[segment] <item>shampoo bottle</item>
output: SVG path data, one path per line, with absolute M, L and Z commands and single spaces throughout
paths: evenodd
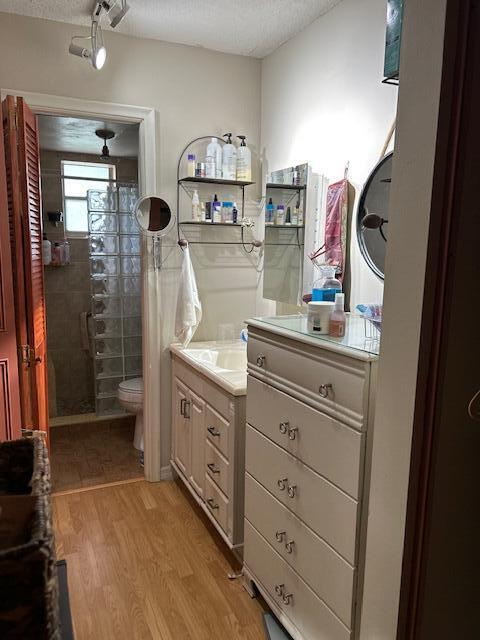
M 46 233 L 43 233 L 42 249 L 42 253 L 43 261 L 44 266 L 49 265 L 51 264 L 52 260 L 52 252 L 51 243 L 47 238 Z
M 201 220 L 200 206 L 200 202 L 199 195 L 197 190 L 194 190 L 192 198 L 192 221 L 196 222 Z
M 232 143 L 232 133 L 228 133 L 223 136 L 227 139 L 226 143 L 223 147 L 222 158 L 222 178 L 226 180 L 236 180 L 236 155 L 237 151 L 235 147 Z
M 251 153 L 250 149 L 246 145 L 246 136 L 239 135 L 237 136 L 241 141 L 240 145 L 237 150 L 236 167 L 236 179 L 239 181 L 251 181 Z
M 265 208 L 265 223 L 266 225 L 270 225 L 274 223 L 274 207 L 273 203 L 272 198 L 269 198 L 269 200 Z

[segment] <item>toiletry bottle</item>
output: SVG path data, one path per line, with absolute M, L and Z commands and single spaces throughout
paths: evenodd
M 212 222 L 212 218 L 213 204 L 210 200 L 205 203 L 205 221 L 208 222 Z
M 199 195 L 197 190 L 194 190 L 192 198 L 192 221 L 196 221 L 194 222 L 200 221 L 201 217 L 200 212 L 200 202 Z
M 273 202 L 271 196 L 265 208 L 265 224 L 268 225 L 272 225 L 274 222 L 274 207 Z
M 344 311 L 344 293 L 337 293 L 335 296 L 335 304 L 334 309 L 330 317 L 329 330 L 329 335 L 333 337 L 340 338 L 345 336 L 346 322 L 346 315 Z
M 232 222 L 233 224 L 237 224 L 238 220 L 238 211 L 236 202 L 233 203 L 232 214 Z
M 285 215 L 285 225 L 287 226 L 291 225 L 291 210 L 290 206 L 288 206 Z
M 215 223 L 219 223 L 222 221 L 221 216 L 221 204 L 218 200 L 217 198 L 217 194 L 215 194 L 214 199 L 212 203 L 212 222 Z
M 291 223 L 292 225 L 297 226 L 298 224 L 298 211 L 296 205 L 291 212 L 291 219 L 290 217 Z
M 64 260 L 63 264 L 68 265 L 70 264 L 70 243 L 66 239 L 63 244 L 63 260 Z
M 187 177 L 195 177 L 196 165 L 196 158 L 195 154 L 188 154 L 187 167 Z
M 55 242 L 53 247 L 52 250 L 52 257 L 51 264 L 54 266 L 60 266 L 61 264 L 61 248 L 59 243 Z
M 222 154 L 222 178 L 228 180 L 236 180 L 236 154 L 237 152 L 235 147 L 232 143 L 232 133 L 226 133 L 223 137 L 227 138 L 226 143 L 223 147 Z
M 43 234 L 42 248 L 42 252 L 43 262 L 44 266 L 49 265 L 51 264 L 52 260 L 52 250 L 51 243 L 47 238 L 45 231 Z
M 335 278 L 335 266 L 325 265 L 321 267 L 322 277 L 313 284 L 312 293 L 312 301 L 326 301 L 335 302 L 335 295 L 342 292 L 342 286 L 339 280 Z
M 275 224 L 280 226 L 284 226 L 285 216 L 285 208 L 283 204 L 279 204 L 277 207 L 275 220 Z
M 201 202 L 200 205 L 200 220 L 201 222 L 205 222 L 206 220 L 206 210 L 205 203 Z
M 208 164 L 209 160 L 213 162 L 215 166 L 213 171 L 213 175 L 208 175 L 208 172 L 206 177 L 217 178 L 222 178 L 222 148 L 217 139 L 218 138 L 212 137 L 210 142 L 207 146 L 206 157 L 206 163 Z
M 250 149 L 246 145 L 246 136 L 240 135 L 236 136 L 241 140 L 241 142 L 237 150 L 236 167 L 236 179 L 239 181 L 251 181 L 251 153 Z
M 303 226 L 304 222 L 303 217 L 303 211 L 301 207 L 300 200 L 300 198 L 298 198 L 295 208 L 296 211 L 297 221 L 298 226 Z
M 205 161 L 205 177 L 208 178 L 215 178 L 216 173 L 215 166 L 215 158 L 212 156 L 206 156 Z

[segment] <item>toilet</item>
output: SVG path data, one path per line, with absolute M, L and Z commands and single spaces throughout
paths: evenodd
M 135 378 L 123 381 L 119 384 L 118 391 L 118 396 L 119 404 L 129 413 L 136 415 L 136 419 L 135 432 L 133 444 L 135 448 L 142 451 L 144 450 L 143 433 L 143 378 Z

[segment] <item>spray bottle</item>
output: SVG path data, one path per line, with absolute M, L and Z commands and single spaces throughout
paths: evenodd
M 239 181 L 251 181 L 251 153 L 250 149 L 246 145 L 246 136 L 242 135 L 237 136 L 241 141 L 241 142 L 237 150 L 236 167 L 236 179 Z
M 237 151 L 235 147 L 232 143 L 232 133 L 227 133 L 222 137 L 226 138 L 226 143 L 223 147 L 222 154 L 222 178 L 226 180 L 236 180 L 236 157 Z

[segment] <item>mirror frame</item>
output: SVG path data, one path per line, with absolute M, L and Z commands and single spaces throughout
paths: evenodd
M 367 248 L 362 228 L 362 221 L 365 215 L 364 208 L 367 196 L 372 183 L 375 178 L 378 171 L 387 161 L 392 159 L 393 155 L 393 150 L 384 156 L 374 167 L 370 173 L 365 183 L 361 193 L 357 210 L 356 221 L 357 240 L 362 256 L 373 273 L 382 280 L 385 280 L 385 275 L 377 266 L 373 261 Z
M 161 238 L 166 236 L 172 231 L 175 226 L 176 218 L 169 204 L 164 199 L 159 196 L 155 195 L 147 195 L 137 200 L 135 205 L 134 212 L 135 218 L 140 229 L 142 234 L 146 236 L 153 237 Z M 171 217 L 169 223 L 162 229 L 158 231 L 152 231 L 144 229 L 140 224 L 138 220 L 138 215 L 141 205 L 147 200 L 149 200 L 153 198 L 157 198 L 165 203 L 168 207 L 171 213 Z

